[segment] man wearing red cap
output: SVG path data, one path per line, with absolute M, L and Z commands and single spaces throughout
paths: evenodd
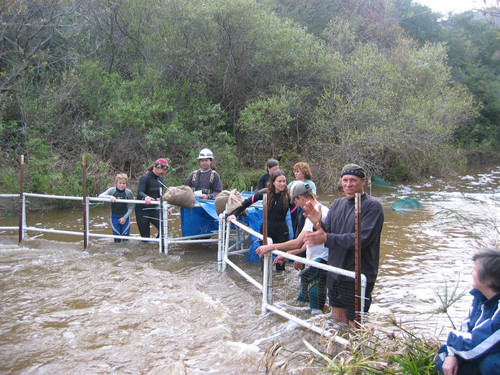
M 160 158 L 155 161 L 148 169 L 148 172 L 142 175 L 139 181 L 137 199 L 145 201 L 145 204 L 137 204 L 135 208 L 137 224 L 142 237 L 150 238 L 150 224 L 153 224 L 159 231 L 160 221 L 160 209 L 157 207 L 147 207 L 152 201 L 159 200 L 162 195 L 163 176 L 169 168 L 167 160 Z

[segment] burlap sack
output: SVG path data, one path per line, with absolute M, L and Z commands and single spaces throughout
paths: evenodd
M 227 190 L 223 190 L 219 193 L 218 193 L 215 199 L 215 206 L 217 214 L 220 215 L 225 209 L 230 193 L 231 192 Z
M 228 214 L 234 210 L 241 205 L 245 198 L 235 189 L 231 191 L 223 190 L 216 196 L 215 203 L 216 213 L 221 214 L 225 209 L 227 203 L 228 207 Z M 246 215 L 246 210 L 242 211 L 242 215 Z
M 245 199 L 236 189 L 235 189 L 230 192 L 228 199 L 228 213 L 230 213 L 241 205 Z M 241 214 L 241 215 L 246 216 L 247 213 L 245 209 Z
M 183 208 L 192 209 L 195 203 L 195 197 L 193 192 L 191 188 L 186 185 L 181 185 L 183 186 L 168 187 L 162 198 L 170 204 L 175 205 Z

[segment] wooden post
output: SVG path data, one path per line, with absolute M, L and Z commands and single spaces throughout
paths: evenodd
M 21 155 L 20 164 L 20 179 L 19 212 L 19 243 L 22 241 L 23 237 L 23 232 L 24 228 L 23 227 L 24 199 L 24 195 L 23 191 L 24 187 L 24 155 Z
M 83 206 L 83 211 L 84 231 L 84 249 L 86 249 L 88 244 L 88 234 L 87 213 L 87 207 L 86 186 L 86 159 L 85 155 L 83 155 L 82 160 L 82 174 L 83 172 L 82 181 L 82 186 L 83 190 L 82 194 L 83 196 L 82 200 Z
M 359 323 L 361 322 L 361 298 L 360 300 L 361 292 L 361 227 L 361 194 L 356 192 L 355 197 L 355 321 Z

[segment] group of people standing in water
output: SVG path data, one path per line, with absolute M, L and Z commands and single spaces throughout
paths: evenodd
M 147 173 L 140 177 L 138 188 L 137 200 L 143 200 L 145 204 L 123 203 L 116 203 L 116 199 L 127 199 L 134 200 L 134 196 L 131 190 L 127 188 L 128 178 L 127 174 L 118 174 L 115 178 L 115 186 L 108 189 L 99 195 L 100 198 L 109 198 L 111 203 L 111 225 L 113 234 L 117 236 L 129 236 L 130 232 L 130 215 L 135 208 L 137 224 L 142 237 L 150 238 L 150 224 L 153 224 L 159 230 L 159 210 L 155 209 L 147 209 L 151 202 L 160 198 L 163 184 L 163 176 L 169 168 L 168 162 L 165 159 L 161 158 L 155 161 L 148 169 Z M 121 242 L 121 239 L 115 237 L 115 242 Z
M 384 218 L 383 208 L 379 201 L 367 195 L 364 191 L 366 176 L 364 169 L 357 164 L 348 164 L 343 167 L 341 174 L 341 186 L 345 197 L 336 200 L 329 209 L 317 201 L 315 192 L 316 186 L 311 180 L 312 176 L 307 163 L 297 163 L 294 167 L 295 181 L 287 185 L 285 174 L 279 168 L 271 172 L 267 186 L 267 202 L 268 218 L 267 227 L 268 235 L 272 240 L 272 244 L 260 246 L 256 251 L 261 257 L 274 250 L 286 251 L 296 255 L 304 254 L 307 259 L 353 272 L 355 265 L 355 218 L 354 209 L 356 193 L 360 193 L 362 206 L 361 225 L 361 254 L 362 272 L 367 278 L 368 284 L 366 289 L 364 311 L 368 312 L 371 301 L 371 295 L 378 272 L 380 251 L 380 239 Z M 354 279 L 338 274 L 324 271 L 316 267 L 309 267 L 301 271 L 301 282 L 302 288 L 299 295 L 299 301 L 308 302 L 311 309 L 322 311 L 326 302 L 326 295 L 332 310 L 332 317 L 336 322 L 355 326 L 355 284 Z M 260 190 L 255 194 L 246 200 L 228 216 L 227 221 L 234 220 L 243 210 L 254 202 L 262 198 L 265 190 Z M 289 239 L 286 217 L 288 210 L 298 212 L 294 219 L 295 238 Z M 287 261 L 282 257 L 278 257 L 273 260 L 278 270 L 282 270 Z M 302 269 L 304 265 L 296 261 L 295 268 Z M 270 162 L 267 168 L 273 168 L 275 163 Z
M 318 202 L 308 175 L 296 165 L 294 169 L 296 181 L 287 186 L 285 176 L 274 161 L 268 164 L 267 204 L 268 216 L 268 234 L 273 240 L 272 244 L 259 246 L 257 253 L 262 256 L 274 250 L 280 250 L 300 255 L 306 249 L 306 258 L 345 270 L 354 271 L 355 263 L 355 193 L 361 194 L 361 271 L 367 278 L 364 313 L 368 312 L 379 266 L 381 232 L 384 221 L 384 211 L 379 201 L 365 193 L 366 173 L 360 165 L 348 164 L 343 167 L 339 185 L 345 197 L 336 200 L 329 209 Z M 500 250 L 493 248 L 478 251 L 473 255 L 472 288 L 471 293 L 473 300 L 470 312 L 459 330 L 454 330 L 449 333 L 446 344 L 441 347 L 436 363 L 436 369 L 445 375 L 500 374 Z M 328 302 L 331 307 L 331 317 L 336 322 L 356 327 L 355 314 L 355 284 L 353 279 L 336 273 L 326 272 L 316 267 L 309 267 L 301 271 L 301 289 L 298 300 L 309 303 L 311 309 L 323 310 L 328 294 Z M 296 238 L 288 240 L 286 235 L 288 230 L 284 222 L 286 211 L 295 207 L 301 208 L 306 220 Z M 233 221 L 243 208 L 261 198 L 263 190 L 259 190 L 253 197 L 249 198 L 227 218 Z M 283 264 L 287 259 L 276 256 L 274 263 Z M 295 268 L 303 268 L 300 263 Z
M 142 237 L 149 238 L 151 234 L 151 224 L 159 230 L 160 222 L 160 210 L 156 207 L 151 207 L 151 202 L 160 200 L 164 188 L 166 188 L 163 177 L 170 168 L 167 159 L 159 158 L 148 168 L 147 172 L 139 178 L 137 200 L 143 200 L 144 203 L 135 204 L 115 203 L 117 199 L 134 199 L 133 193 L 127 188 L 128 178 L 127 174 L 118 174 L 115 178 L 115 185 L 98 196 L 102 198 L 109 198 L 111 203 L 111 224 L 113 234 L 119 236 L 128 236 L 130 232 L 130 215 L 135 208 L 137 224 Z M 199 199 L 213 199 L 222 189 L 221 179 L 217 172 L 211 169 L 213 154 L 209 149 L 202 149 L 197 157 L 201 168 L 190 173 L 185 184 L 192 188 Z M 122 239 L 115 239 L 119 243 Z
M 294 173 L 295 180 L 288 184 L 285 174 L 279 167 L 279 160 L 269 159 L 266 165 L 266 172 L 260 177 L 255 194 L 226 216 L 228 222 L 234 220 L 249 206 L 267 194 L 267 232 L 273 244 L 262 245 L 255 251 L 261 257 L 275 249 L 303 256 L 310 260 L 354 272 L 355 262 L 355 197 L 358 192 L 361 197 L 361 271 L 367 278 L 364 313 L 368 312 L 371 302 L 371 296 L 378 273 L 379 265 L 381 233 L 384 221 L 384 211 L 379 201 L 365 193 L 364 188 L 367 176 L 364 169 L 356 164 L 347 164 L 342 169 L 338 186 L 345 196 L 338 199 L 328 208 L 316 200 L 316 189 L 309 166 L 302 162 L 295 164 Z M 474 300 L 471 311 L 460 331 L 451 331 L 446 344 L 441 348 L 436 368 L 446 374 L 500 374 L 500 249 L 489 249 L 475 254 L 473 258 L 475 264 L 472 272 Z M 355 327 L 355 284 L 352 278 L 313 267 L 304 268 L 303 263 L 295 262 L 294 267 L 301 270 L 301 289 L 297 300 L 310 304 L 310 309 L 322 311 L 328 298 L 333 321 Z M 149 207 L 152 201 L 160 199 L 164 184 L 163 177 L 169 168 L 168 162 L 161 158 L 156 160 L 139 180 L 137 199 L 145 202 L 135 205 L 137 223 L 142 237 L 149 237 L 151 224 L 159 229 L 159 210 Z M 109 197 L 112 204 L 111 218 L 113 234 L 127 236 L 130 232 L 130 216 L 134 208 L 134 204 L 116 203 L 116 199 L 134 199 L 133 193 L 127 188 L 128 177 L 124 174 L 117 174 L 115 186 L 105 191 L 99 197 Z M 211 167 L 213 153 L 208 149 L 202 149 L 199 154 L 200 169 L 190 173 L 186 182 L 193 190 L 197 198 L 213 200 L 222 189 L 220 177 Z M 278 255 L 273 261 L 278 271 L 284 269 L 287 259 Z M 289 211 L 292 216 L 293 236 L 291 240 L 286 218 Z
M 316 200 L 316 186 L 312 180 L 312 175 L 309 165 L 303 162 L 295 163 L 293 171 L 295 180 L 288 184 L 284 171 L 279 168 L 279 160 L 269 159 L 266 165 L 266 172 L 259 179 L 256 193 L 243 201 L 241 205 L 228 214 L 227 221 L 235 220 L 244 210 L 267 194 L 267 232 L 272 241 L 272 245 L 262 246 L 257 249 L 259 256 L 276 249 L 304 255 L 307 259 L 354 271 L 354 193 L 361 193 L 364 206 L 362 225 L 363 230 L 362 237 L 363 248 L 362 253 L 363 272 L 368 278 L 368 286 L 366 296 L 365 311 L 368 311 L 371 299 L 371 293 L 378 271 L 380 236 L 384 219 L 382 207 L 378 201 L 366 195 L 363 190 L 366 179 L 364 169 L 356 164 L 349 164 L 344 167 L 341 174 L 342 188 L 346 197 L 336 201 L 330 210 Z M 308 303 L 313 310 L 322 310 L 326 301 L 327 290 L 333 313 L 339 322 L 350 323 L 354 322 L 354 281 L 338 275 L 328 276 L 324 271 L 311 266 L 301 272 L 302 289 L 298 300 Z M 139 181 L 137 199 L 145 202 L 135 205 L 137 224 L 142 237 L 150 237 L 150 228 L 153 224 L 158 230 L 160 223 L 160 210 L 151 206 L 151 202 L 161 199 L 162 189 L 165 185 L 163 177 L 170 167 L 166 159 L 160 158 L 153 163 Z M 199 199 L 214 199 L 223 188 L 219 175 L 210 168 L 214 155 L 209 149 L 202 149 L 197 157 L 201 168 L 190 173 L 185 184 L 191 187 Z M 130 232 L 130 215 L 134 208 L 132 204 L 116 203 L 116 199 L 133 199 L 133 194 L 127 187 L 127 176 L 119 173 L 116 177 L 116 186 L 105 191 L 99 197 L 109 197 L 112 204 L 111 218 L 113 234 L 126 237 Z M 274 260 L 277 271 L 284 270 L 286 262 L 281 256 Z M 289 211 L 292 218 L 292 226 L 294 235 L 291 239 L 287 218 Z M 296 263 L 294 268 L 302 270 L 304 264 Z M 336 202 L 344 202 L 341 206 Z
M 163 177 L 169 169 L 169 165 L 167 159 L 159 158 L 148 168 L 147 172 L 140 177 L 138 185 L 137 199 L 145 202 L 136 204 L 116 203 L 116 199 L 134 199 L 134 195 L 131 190 L 127 188 L 128 176 L 122 173 L 115 175 L 115 185 L 99 195 L 100 198 L 109 198 L 111 203 L 111 225 L 113 234 L 119 236 L 128 236 L 130 232 L 130 214 L 135 210 L 137 223 L 141 237 L 149 238 L 151 234 L 151 225 L 155 226 L 159 231 L 160 213 L 157 207 L 151 207 L 151 202 L 160 200 L 162 193 L 162 188 L 166 188 Z M 200 168 L 191 172 L 184 184 L 191 187 L 197 199 L 214 199 L 222 190 L 222 183 L 219 174 L 211 168 L 214 155 L 210 149 L 206 148 L 200 151 L 197 158 Z M 259 178 L 258 186 L 264 184 L 266 188 L 261 189 L 262 193 L 267 189 L 267 185 L 272 173 L 279 168 L 279 162 L 271 158 L 266 165 L 266 173 Z M 312 176 L 309 167 L 306 163 L 297 163 L 293 172 L 300 178 L 305 175 L 304 179 L 308 179 L 308 183 L 316 189 L 314 183 L 310 180 Z M 294 211 L 294 223 L 303 222 L 297 212 Z M 280 181 L 284 180 L 284 187 L 286 188 L 286 178 L 283 172 L 281 171 L 283 177 Z M 282 191 L 278 191 L 276 198 L 281 201 L 280 195 Z M 283 231 L 282 236 L 288 235 L 288 228 Z M 115 239 L 115 242 L 121 242 L 123 239 Z M 286 210 L 290 201 L 286 200 Z M 276 235 L 274 238 L 287 238 Z M 276 194 L 273 189 L 272 195 Z M 285 191 L 284 195 L 289 194 Z

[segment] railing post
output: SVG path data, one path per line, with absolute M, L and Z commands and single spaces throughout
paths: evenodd
M 22 194 L 22 208 L 23 226 L 22 233 L 23 239 L 27 234 L 27 227 L 26 208 L 26 201 L 24 191 Z
M 165 254 L 168 254 L 169 248 L 169 243 L 168 238 L 169 240 L 168 215 L 168 204 L 165 200 L 164 202 L 163 200 L 161 209 L 163 214 L 164 219 L 163 228 L 163 250 Z
M 264 256 L 263 265 L 263 272 L 262 295 L 262 312 L 263 314 L 267 313 L 267 305 L 268 303 L 272 304 L 272 301 L 269 302 L 269 293 L 271 293 L 271 298 L 272 296 L 272 287 L 271 289 L 268 287 L 269 279 L 273 280 L 272 279 L 272 274 L 270 278 L 270 274 L 268 271 L 270 267 L 269 266 L 270 261 L 271 257 L 271 254 L 267 254 Z
M 164 222 L 163 219 L 164 219 L 163 210 L 162 188 L 160 185 L 159 189 L 160 197 L 160 204 L 157 209 L 159 210 L 158 216 L 159 224 L 158 222 L 158 227 L 159 235 L 158 233 L 159 243 L 158 241 L 159 247 L 159 253 L 162 253 L 163 251 L 164 229 L 163 231 Z
M 24 221 L 25 208 L 24 205 L 24 191 L 23 193 L 24 185 L 24 155 L 21 155 L 20 164 L 20 182 L 19 205 L 19 237 L 18 239 L 20 244 L 24 236 L 24 225 L 23 227 Z
M 366 300 L 365 302 L 366 294 L 367 280 L 365 275 L 361 275 L 361 295 L 360 293 L 361 299 L 361 304 L 360 311 L 362 312 L 361 317 L 361 323 L 363 320 L 364 315 L 365 317 L 364 311 Z
M 90 202 L 88 197 L 85 197 L 86 203 L 84 207 L 85 211 L 85 219 L 86 221 L 85 226 L 86 230 L 85 235 L 87 239 L 87 247 L 88 245 L 89 240 L 90 224 L 89 226 L 90 217 L 89 213 L 90 207 Z
M 88 223 L 87 210 L 88 204 L 86 194 L 86 159 L 85 155 L 83 155 L 82 160 L 82 175 L 83 173 L 82 179 L 83 195 L 82 200 L 83 208 L 83 212 L 84 218 L 83 216 L 84 224 L 84 249 L 86 249 L 88 244 Z
M 220 214 L 219 213 L 218 244 L 217 260 L 218 268 L 218 272 L 222 271 L 222 266 L 223 246 L 225 237 L 224 234 L 224 221 L 226 210 L 225 211 Z
M 273 284 L 272 273 L 272 261 L 271 263 L 272 255 L 268 254 L 264 257 L 263 272 L 263 306 L 262 311 L 264 314 L 267 310 L 266 304 L 272 305 L 273 301 L 273 293 L 272 288 Z M 263 195 L 263 246 L 268 244 L 268 235 L 267 227 L 268 219 L 267 198 L 268 200 L 267 193 Z
M 226 222 L 225 225 L 226 225 L 225 234 L 225 243 L 223 251 L 222 264 L 222 271 L 225 271 L 226 269 L 227 264 L 225 260 L 228 257 L 229 245 L 231 225 L 231 222 Z

